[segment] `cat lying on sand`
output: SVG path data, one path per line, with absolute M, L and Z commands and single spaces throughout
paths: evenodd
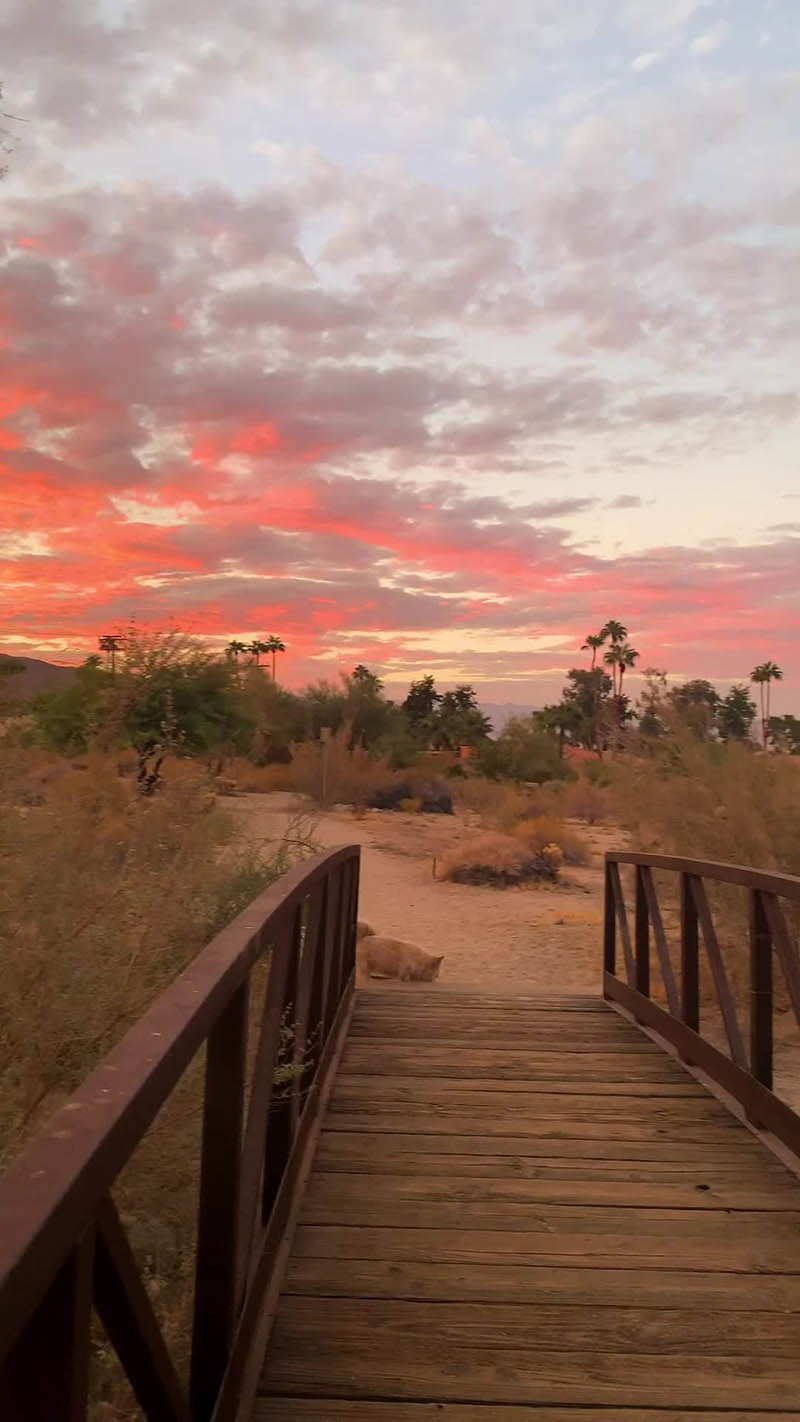
M 419 981 L 432 982 L 438 978 L 443 956 L 433 956 L 412 944 L 396 939 L 376 935 L 368 924 L 359 922 L 357 930 L 357 964 L 360 974 L 366 977 L 396 978 L 403 982 Z

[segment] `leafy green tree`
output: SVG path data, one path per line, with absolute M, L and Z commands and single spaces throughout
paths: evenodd
M 748 687 L 742 684 L 733 684 L 720 702 L 716 712 L 716 725 L 721 739 L 725 741 L 734 740 L 745 741 L 749 739 L 753 722 L 756 716 L 756 707 L 750 695 Z
M 666 733 L 665 706 L 667 695 L 667 682 L 666 671 L 660 668 L 648 667 L 643 672 L 644 683 L 639 697 L 640 709 L 638 714 L 639 730 L 646 738 L 661 737 Z
M 392 704 L 383 696 L 383 682 L 363 664 L 359 664 L 345 681 L 346 695 L 345 718 L 351 726 L 351 743 L 370 750 L 389 734 L 395 710 Z
M 565 743 L 581 745 L 594 736 L 591 728 L 595 723 L 591 712 L 588 722 L 576 700 L 568 698 L 565 691 L 560 702 L 548 705 L 534 714 L 534 724 L 543 733 L 554 738 L 557 745 L 559 760 L 563 759 Z
M 461 685 L 441 697 L 433 728 L 432 743 L 435 749 L 457 751 L 463 746 L 475 748 L 488 738 L 492 729 L 491 722 L 480 709 L 474 689 L 469 685 Z
M 557 736 L 543 729 L 534 714 L 529 717 L 512 717 L 495 740 L 485 740 L 478 753 L 477 768 L 492 779 L 509 779 L 517 782 L 538 783 L 562 777 L 566 772 Z
M 715 727 L 717 714 L 721 699 L 715 687 L 708 680 L 697 678 L 672 688 L 668 695 L 668 701 L 683 723 L 701 740 L 709 739 Z
M 789 713 L 779 717 L 774 716 L 770 718 L 768 730 L 771 741 L 777 750 L 793 755 L 800 755 L 800 718 Z
M 409 691 L 402 705 L 402 710 L 405 715 L 412 735 L 422 744 L 427 746 L 433 734 L 437 708 L 443 697 L 436 691 L 433 674 L 428 674 L 411 683 Z
M 782 680 L 783 672 L 777 664 L 769 660 L 756 666 L 751 673 L 751 681 L 759 686 L 763 748 L 767 750 L 768 740 L 768 732 L 770 717 L 771 682 Z
M 66 754 L 79 754 L 85 752 L 107 718 L 112 684 L 110 672 L 103 667 L 101 657 L 94 653 L 76 670 L 74 679 L 60 690 L 41 692 L 31 700 L 30 710 L 38 731 L 45 743 Z
M 305 711 L 307 730 L 306 734 L 315 740 L 319 740 L 322 728 L 329 728 L 335 735 L 345 723 L 347 715 L 347 692 L 341 685 L 337 686 L 323 679 L 306 687 L 299 696 Z

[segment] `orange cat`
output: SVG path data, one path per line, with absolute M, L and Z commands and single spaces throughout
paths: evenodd
M 433 982 L 438 978 L 443 956 L 433 956 L 412 944 L 392 938 L 378 936 L 371 933 L 362 936 L 358 944 L 357 955 L 359 971 L 368 977 L 396 978 L 403 982 Z

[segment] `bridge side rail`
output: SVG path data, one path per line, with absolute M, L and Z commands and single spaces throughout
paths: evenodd
M 88 1407 L 91 1313 L 96 1309 L 148 1422 L 224 1422 L 239 1416 L 255 1388 L 264 1332 L 282 1271 L 285 1229 L 308 1167 L 321 1100 L 347 1029 L 353 991 L 360 849 L 352 846 L 323 853 L 282 877 L 216 936 L 106 1057 L 14 1163 L 0 1183 L 0 1416 L 22 1422 L 83 1422 Z M 115 1180 L 199 1049 L 206 1044 L 191 1363 L 188 1392 L 179 1379 L 111 1194 Z M 269 952 L 269 971 L 248 1093 L 247 1053 L 252 969 Z
M 736 1100 L 752 1123 L 771 1133 L 800 1158 L 800 1116 L 773 1092 L 774 966 L 777 959 L 796 1022 L 800 1026 L 800 953 L 781 900 L 800 906 L 800 878 L 723 863 L 636 852 L 608 852 L 605 861 L 603 996 L 619 1005 L 674 1046 L 683 1060 L 704 1072 Z M 737 886 L 747 892 L 748 920 L 741 933 L 747 944 L 749 975 L 747 1041 L 740 1025 L 736 1001 L 715 926 L 706 886 L 708 882 Z M 653 871 L 668 871 L 677 877 L 680 903 L 680 961 L 673 964 Z M 703 945 L 728 1048 L 727 1053 L 702 1036 L 700 950 Z M 619 866 L 634 866 L 633 932 L 630 921 Z M 665 1004 L 656 1003 L 651 996 L 651 948 L 654 944 Z M 624 978 L 617 974 L 617 943 L 622 947 Z

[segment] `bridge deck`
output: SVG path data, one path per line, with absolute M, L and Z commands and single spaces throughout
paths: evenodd
M 688 1418 L 800 1418 L 800 1184 L 720 1104 L 650 1040 L 597 999 L 520 999 L 411 988 L 359 994 L 305 1199 L 254 1413 L 255 1422 L 490 1422 L 581 1422 L 593 1415 L 636 1422 L 688 1422 Z

